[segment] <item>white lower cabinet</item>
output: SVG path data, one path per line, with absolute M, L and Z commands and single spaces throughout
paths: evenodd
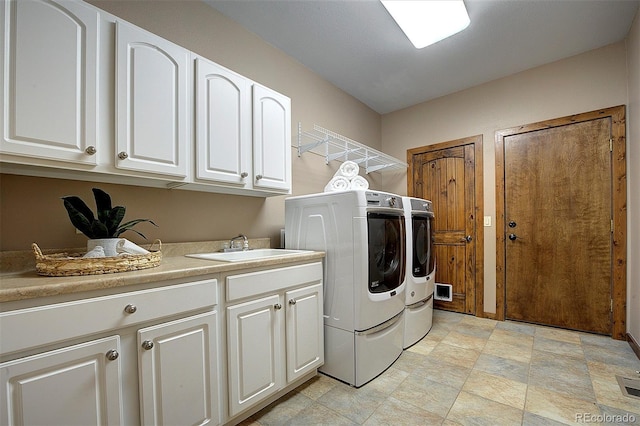
M 229 387 L 229 408 L 231 417 L 241 412 L 246 408 L 273 394 L 281 388 L 283 383 L 282 370 L 282 331 L 283 321 L 279 311 L 281 307 L 281 298 L 277 295 L 268 297 L 232 306 L 227 308 L 227 328 Z
M 124 292 L 104 289 L 99 297 L 87 294 L 0 303 L 0 425 L 205 425 L 235 424 L 314 376 L 324 362 L 323 291 L 323 271 L 321 261 L 271 268 L 255 268 L 231 275 L 217 274 L 207 279 L 149 284 Z
M 287 371 L 287 381 L 291 382 L 298 379 L 319 366 L 324 358 L 323 319 L 323 301 L 322 284 L 320 283 L 286 292 L 287 307 L 286 311 Z
M 117 335 L 105 338 L 50 351 L 0 364 L 0 390 L 2 397 L 0 401 L 0 424 L 5 425 L 118 425 L 123 424 L 121 393 L 121 371 L 120 340 Z
M 142 329 L 137 332 L 137 342 L 140 349 L 139 360 L 140 399 L 141 405 L 141 425 L 170 425 L 187 424 L 192 425 L 217 424 L 220 420 L 218 386 L 216 379 L 218 375 L 217 338 L 218 312 L 214 311 Z
M 265 400 L 315 370 L 324 363 L 322 300 L 322 268 L 320 263 L 308 264 L 255 272 L 227 277 L 227 301 L 240 303 L 229 303 L 226 309 L 227 323 L 227 351 L 229 414 L 231 418 Z
M 10 303 L 1 305 L 0 326 L 3 335 L 0 369 L 0 424 L 5 425 L 162 425 L 218 425 L 221 421 L 219 394 L 219 320 L 217 279 L 209 279 L 109 295 L 16 309 Z M 29 340 L 22 336 L 29 333 Z

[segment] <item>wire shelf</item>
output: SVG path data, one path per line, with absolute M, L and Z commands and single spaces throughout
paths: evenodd
M 366 174 L 374 172 L 384 172 L 404 170 L 408 167 L 407 163 L 341 135 L 314 124 L 313 130 L 305 131 L 302 128 L 302 123 L 298 123 L 298 157 L 307 152 L 312 152 L 324 156 L 326 164 L 333 160 L 342 161 L 352 161 L 356 163 L 365 170 Z

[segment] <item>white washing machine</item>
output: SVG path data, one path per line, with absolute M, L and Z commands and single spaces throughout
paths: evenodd
M 432 326 L 433 312 L 433 300 L 436 265 L 433 247 L 434 233 L 432 203 L 427 200 L 409 197 L 403 197 L 403 202 L 406 224 L 407 269 L 406 274 L 405 303 L 405 323 L 403 343 L 403 348 L 406 349 L 419 341 L 428 333 Z
M 404 323 L 405 289 L 405 226 L 401 196 L 368 190 L 351 190 L 286 198 L 285 203 L 285 231 L 287 248 L 325 251 L 324 276 L 324 307 L 325 363 L 319 371 L 357 387 L 364 385 L 388 368 L 402 354 Z

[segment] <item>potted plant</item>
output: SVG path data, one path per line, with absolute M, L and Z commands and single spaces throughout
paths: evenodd
M 125 207 L 121 206 L 112 207 L 111 198 L 107 193 L 98 188 L 92 188 L 96 205 L 96 216 L 83 200 L 76 196 L 67 196 L 62 198 L 72 224 L 80 231 L 89 238 L 88 247 L 88 251 L 100 244 L 104 248 L 106 256 L 116 256 L 116 252 L 115 245 L 123 232 L 130 230 L 138 234 L 146 239 L 145 235 L 132 228 L 141 222 L 148 222 L 157 226 L 151 219 L 137 219 L 122 223 L 126 211 Z

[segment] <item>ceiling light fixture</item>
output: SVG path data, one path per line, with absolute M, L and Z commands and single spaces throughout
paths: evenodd
M 466 28 L 470 22 L 463 0 L 428 0 L 424 1 L 414 0 L 381 0 L 381 2 L 416 48 L 420 49 L 457 33 Z

